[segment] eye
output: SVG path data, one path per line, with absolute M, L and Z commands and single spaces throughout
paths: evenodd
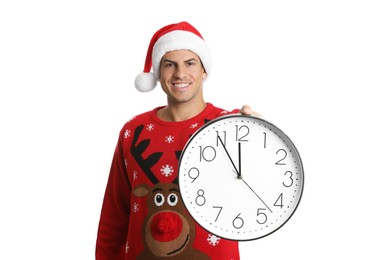
M 187 66 L 192 66 L 196 64 L 194 61 L 189 61 L 188 63 L 187 61 Z
M 170 68 L 174 66 L 175 65 L 171 62 L 165 62 L 164 65 L 165 68 Z
M 164 203 L 165 202 L 165 198 L 163 194 L 159 193 L 157 193 L 154 197 L 154 202 L 156 206 L 162 206 Z
M 174 206 L 176 205 L 178 201 L 178 197 L 177 194 L 173 193 L 172 193 L 167 197 L 167 201 L 170 206 Z

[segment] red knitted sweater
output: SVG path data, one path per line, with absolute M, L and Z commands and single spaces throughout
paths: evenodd
M 177 174 L 179 156 L 189 137 L 206 122 L 228 112 L 207 103 L 206 108 L 198 115 L 188 120 L 177 122 L 166 122 L 159 119 L 155 114 L 160 108 L 139 115 L 127 122 L 121 130 L 115 151 L 104 198 L 98 232 L 96 248 L 96 260 L 137 259 L 210 259 L 235 260 L 239 259 L 238 243 L 220 238 L 201 228 L 190 216 L 183 205 L 179 192 Z

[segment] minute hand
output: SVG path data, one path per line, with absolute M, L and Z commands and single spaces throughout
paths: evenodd
M 248 187 L 258 198 L 266 207 L 272 214 L 272 211 L 268 206 L 261 198 L 248 184 L 243 178 L 242 180 Z
M 239 179 L 241 176 L 240 171 L 237 169 L 232 159 L 220 137 L 221 136 L 217 136 L 217 137 L 222 145 L 222 146 L 224 149 L 227 155 L 233 166 L 238 177 Z M 239 144 L 239 149 L 240 147 L 240 142 Z M 240 164 L 240 159 L 239 161 L 239 166 Z M 239 154 L 240 156 L 240 153 Z

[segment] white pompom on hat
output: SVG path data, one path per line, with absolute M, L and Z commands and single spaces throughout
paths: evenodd
M 164 54 L 170 51 L 181 50 L 189 50 L 198 55 L 208 76 L 210 75 L 212 62 L 209 50 L 201 34 L 193 26 L 186 22 L 179 22 L 181 23 L 171 24 L 166 26 L 158 30 L 153 36 L 150 42 L 147 53 L 143 72 L 138 75 L 135 80 L 135 88 L 141 92 L 148 92 L 154 89 L 160 76 L 160 66 L 161 60 Z M 150 71 L 153 66 L 153 72 Z

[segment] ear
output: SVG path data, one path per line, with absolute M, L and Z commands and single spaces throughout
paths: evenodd
M 136 197 L 142 197 L 146 196 L 149 192 L 149 188 L 148 185 L 144 184 L 142 185 L 141 185 L 137 188 L 134 189 L 133 192 Z
M 202 79 L 204 80 L 207 76 L 207 74 L 203 68 Z

